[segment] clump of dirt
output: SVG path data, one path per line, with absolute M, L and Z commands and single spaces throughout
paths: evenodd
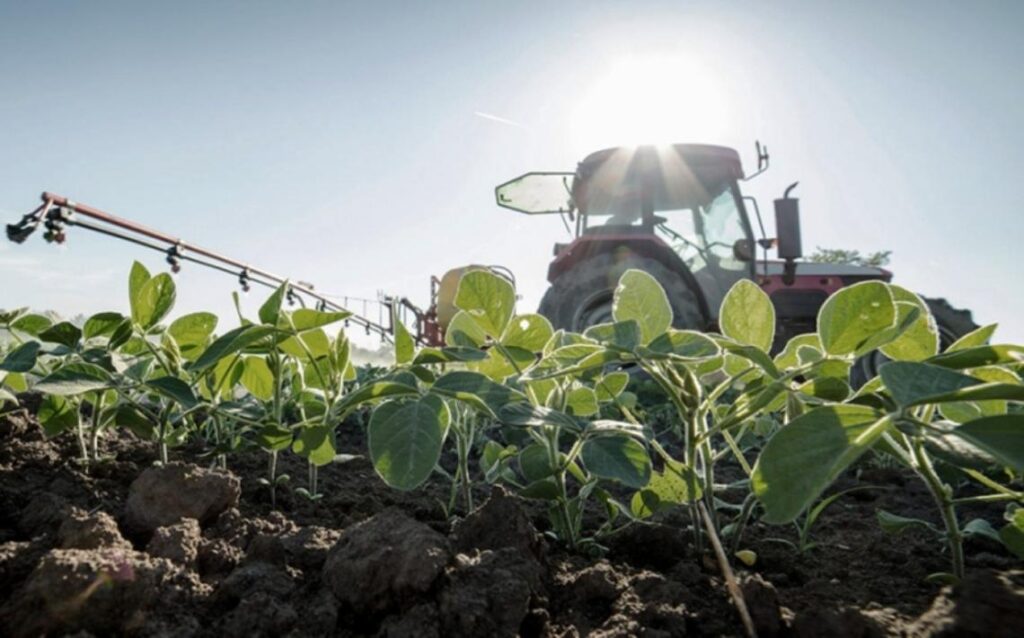
M 269 489 L 258 481 L 267 466 L 262 452 L 242 452 L 229 459 L 230 471 L 208 469 L 186 461 L 198 450 L 179 451 L 175 461 L 158 467 L 154 446 L 122 431 L 102 440 L 103 460 L 86 467 L 74 461 L 75 445 L 68 437 L 46 440 L 29 410 L 0 414 L 0 601 L 0 624 L 8 635 L 110 634 L 196 636 L 663 636 L 742 635 L 742 629 L 715 564 L 694 552 L 683 514 L 660 516 L 655 523 L 633 525 L 601 540 L 605 550 L 586 555 L 568 551 L 544 538 L 545 510 L 498 487 L 474 491 L 486 500 L 476 510 L 449 521 L 441 504 L 447 500 L 447 485 L 433 484 L 411 492 L 396 492 L 382 484 L 365 458 L 321 468 L 322 499 L 312 502 L 287 489 L 278 489 L 276 509 L 271 507 Z M 947 568 L 941 545 L 925 533 L 913 532 L 896 539 L 882 533 L 874 519 L 877 508 L 935 521 L 928 496 L 912 476 L 882 467 L 849 474 L 837 488 L 871 484 L 883 489 L 855 492 L 827 509 L 814 530 L 815 547 L 802 555 L 781 541 L 795 541 L 793 530 L 752 523 L 741 546 L 757 556 L 752 567 L 736 566 L 745 598 L 760 636 L 1024 635 L 1024 571 L 998 548 L 977 539 L 967 543 L 969 574 L 960 586 L 943 588 L 925 581 L 927 575 Z M 347 451 L 365 454 L 364 439 L 355 431 L 342 436 Z M 280 471 L 301 477 L 305 469 L 300 458 L 282 457 Z M 997 510 L 977 509 L 964 515 L 998 518 Z
M 190 518 L 206 524 L 228 509 L 237 505 L 241 491 L 241 481 L 229 473 L 205 469 L 189 464 L 176 462 L 147 468 L 131 484 L 125 510 L 125 520 L 128 528 L 138 534 L 149 534 L 160 527 L 174 524 L 185 518 Z

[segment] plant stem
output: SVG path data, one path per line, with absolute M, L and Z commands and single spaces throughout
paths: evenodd
M 750 492 L 744 500 L 732 538 L 730 546 L 731 553 L 734 554 L 740 549 L 740 544 L 747 525 L 755 507 L 757 502 L 756 495 Z
M 951 490 L 943 483 L 936 473 L 922 441 L 915 441 L 912 445 L 912 451 L 914 459 L 914 469 L 921 476 L 937 504 L 945 526 L 947 541 L 951 556 L 953 573 L 957 579 L 962 579 L 964 575 L 964 557 L 962 543 L 962 534 L 960 530 L 955 509 L 955 505 L 951 497 Z
M 549 426 L 547 430 L 547 442 L 546 446 L 550 467 L 557 469 L 554 475 L 558 492 L 558 511 L 566 541 L 570 549 L 575 549 L 577 542 L 571 515 L 568 508 L 568 502 L 567 487 L 565 479 L 565 469 L 561 467 L 559 456 L 558 441 L 559 437 L 557 428 Z
M 732 598 L 737 611 L 740 616 L 746 635 L 752 638 L 757 636 L 757 632 L 745 601 L 744 597 L 722 547 L 720 540 L 712 523 L 710 516 L 702 503 L 698 502 L 697 505 L 699 509 L 698 513 L 702 515 L 709 538 L 728 590 Z
M 270 451 L 269 470 L 269 476 L 271 504 L 273 509 L 276 509 L 276 477 L 277 455 L 277 450 Z
M 85 436 L 81 413 L 81 407 L 79 404 L 75 404 L 75 411 L 77 420 L 76 427 L 76 431 L 82 460 L 85 465 L 88 466 L 90 458 Z

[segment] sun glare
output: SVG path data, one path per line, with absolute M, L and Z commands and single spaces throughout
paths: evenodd
M 718 78 L 694 58 L 680 55 L 647 55 L 621 58 L 610 65 L 606 73 L 597 79 L 581 97 L 572 114 L 572 140 L 578 151 L 585 152 L 608 146 L 689 142 L 712 142 L 726 134 L 729 117 L 728 104 Z

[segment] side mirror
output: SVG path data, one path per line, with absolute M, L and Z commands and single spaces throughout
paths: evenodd
M 789 261 L 802 257 L 799 208 L 799 199 L 790 197 L 791 192 L 799 183 L 793 183 L 786 190 L 782 199 L 774 200 L 777 240 L 777 253 L 779 258 Z

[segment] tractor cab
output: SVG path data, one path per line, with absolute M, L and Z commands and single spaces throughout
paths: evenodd
M 618 253 L 620 262 L 655 261 L 694 291 L 702 325 L 713 322 L 723 296 L 737 280 L 754 277 L 755 240 L 738 185 L 743 173 L 738 153 L 730 148 L 709 145 L 681 144 L 666 146 L 617 147 L 592 153 L 580 162 L 575 173 L 529 173 L 499 186 L 496 190 L 498 205 L 529 214 L 558 214 L 573 225 L 574 242 L 556 245 L 548 279 L 552 283 L 590 258 L 607 251 Z

